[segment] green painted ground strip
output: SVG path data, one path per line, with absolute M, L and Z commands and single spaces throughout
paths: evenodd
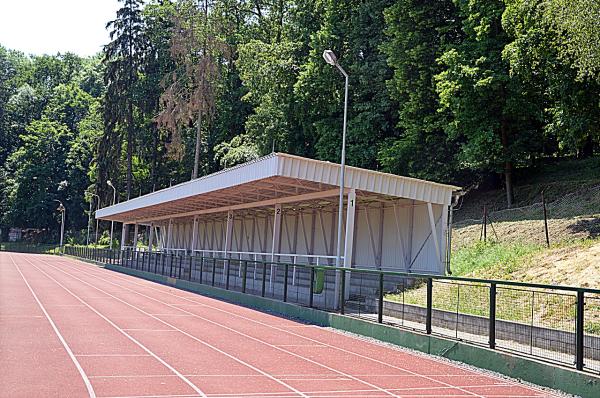
M 167 285 L 252 308 L 301 320 L 312 324 L 331 327 L 429 354 L 446 358 L 499 373 L 513 378 L 587 398 L 600 398 L 600 377 L 595 375 L 543 362 L 528 358 L 444 338 L 401 329 L 364 320 L 265 298 L 196 283 L 114 265 L 104 264 L 104 268 Z

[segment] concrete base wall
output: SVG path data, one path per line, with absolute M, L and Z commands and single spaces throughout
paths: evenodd
M 507 376 L 584 397 L 596 398 L 600 396 L 600 377 L 598 376 L 538 361 L 534 359 L 472 345 L 439 337 L 401 329 L 360 319 L 327 312 L 261 297 L 221 289 L 209 286 L 113 265 L 104 265 L 107 269 L 135 276 L 185 290 L 220 299 L 244 306 L 303 320 L 313 324 L 335 328 L 429 354 L 439 356 L 503 374 Z

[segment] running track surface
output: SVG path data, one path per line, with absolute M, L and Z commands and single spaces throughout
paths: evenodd
M 64 257 L 9 253 L 0 253 L 0 397 L 271 397 L 514 397 L 553 396 L 548 392 L 436 359 L 388 347 L 315 326 L 308 325 L 114 272 Z

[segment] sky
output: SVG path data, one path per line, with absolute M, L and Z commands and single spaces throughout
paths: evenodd
M 39 55 L 72 52 L 82 56 L 88 56 L 93 55 L 100 51 L 103 45 L 109 42 L 109 34 L 105 28 L 107 22 L 114 19 L 120 6 L 117 0 L 0 0 L 0 45 L 29 54 Z

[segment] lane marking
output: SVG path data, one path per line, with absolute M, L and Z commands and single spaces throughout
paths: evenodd
M 172 292 L 173 288 L 165 289 L 157 288 L 155 283 L 129 275 L 117 274 L 115 279 L 119 279 L 126 283 L 168 294 L 191 303 L 199 304 L 234 317 L 243 319 L 270 328 L 347 353 L 406 372 L 410 373 L 410 375 L 423 377 L 430 380 L 456 388 L 455 386 L 435 379 L 435 377 L 454 376 L 458 377 L 465 376 L 475 376 L 484 377 L 503 382 L 508 382 L 505 378 L 498 376 L 481 373 L 457 364 L 449 363 L 434 357 L 425 357 L 415 353 L 400 351 L 396 351 L 413 357 L 421 358 L 448 366 L 465 370 L 471 373 L 470 375 L 423 375 L 395 365 L 390 364 L 368 356 L 352 351 L 306 336 L 284 329 L 289 328 L 318 328 L 314 325 L 299 325 L 279 326 L 273 325 L 241 315 L 218 308 Z M 97 276 L 95 272 L 91 273 L 85 272 L 89 266 L 87 263 L 76 260 L 73 262 L 86 270 L 78 270 L 80 272 L 119 286 L 123 287 L 123 285 L 116 284 Z M 538 387 L 520 384 L 511 380 L 507 380 L 510 385 L 527 388 L 546 395 L 549 393 Z M 353 338 L 357 340 L 386 350 L 386 346 L 358 337 Z M 481 395 L 467 391 L 463 391 L 471 396 L 483 397 Z M 197 294 L 178 290 L 185 294 L 197 296 Z M 329 333 L 340 333 L 333 330 L 328 330 Z M 210 298 L 199 296 L 203 299 L 210 300 Z M 352 336 L 343 335 L 352 339 Z
M 314 360 L 305 357 L 301 355 L 276 346 L 267 342 L 246 334 L 237 330 L 192 313 L 184 309 L 175 307 L 167 303 L 149 296 L 145 295 L 127 287 L 114 283 L 92 275 L 87 275 L 99 279 L 116 286 L 152 300 L 190 315 L 196 318 L 201 319 L 208 323 L 212 324 L 240 335 L 264 345 L 283 352 L 334 372 L 353 380 L 383 392 L 390 396 L 397 397 L 397 395 L 383 388 L 356 377 Z M 70 276 L 96 289 L 105 294 L 109 294 L 108 292 L 78 278 L 67 272 L 63 271 L 56 267 L 49 264 L 48 265 L 65 274 Z M 159 318 L 154 318 L 163 322 L 169 326 L 176 327 Z M 135 308 L 135 306 L 115 297 L 118 300 Z M 193 336 L 186 332 L 180 331 L 186 335 Z M 145 311 L 138 309 L 141 313 Z M 202 341 L 194 337 L 195 340 Z M 477 396 L 477 394 L 470 394 Z
M 147 354 L 76 354 L 76 357 L 151 357 L 151 355 Z
M 50 316 L 34 291 L 10 254 L 9 253 L 9 258 L 10 258 L 14 266 L 21 276 L 21 277 L 50 324 L 78 371 L 83 380 L 90 398 L 96 398 L 96 395 L 89 379 L 75 356 Z
M 195 391 L 203 397 L 207 397 L 205 393 L 187 378 L 165 361 L 137 340 L 122 330 L 122 329 L 109 319 L 71 291 L 55 279 L 26 258 L 24 259 L 30 263 L 30 264 L 74 297 L 107 322 L 117 330 L 161 363 L 179 377 Z M 49 264 L 47 266 L 55 267 Z
M 232 359 L 237 362 L 250 368 L 262 374 L 303 397 L 307 397 L 305 394 L 284 382 L 244 361 L 192 335 L 161 319 L 115 296 L 81 279 L 50 264 L 46 264 L 49 266 L 64 274 L 112 297 L 117 300 L 158 321 L 174 329 L 200 343 Z M 45 273 L 44 271 L 40 270 L 41 272 Z M 32 264 L 34 267 L 39 268 Z M 177 309 L 183 311 L 185 310 Z
M 123 330 L 128 331 L 137 331 L 156 332 L 174 332 L 177 330 L 171 329 L 149 329 L 131 328 L 123 328 Z
M 482 395 L 462 389 L 445 382 L 436 379 L 432 377 L 422 375 L 408 369 L 400 367 L 351 351 L 305 336 L 274 326 L 268 324 L 242 315 L 236 314 L 207 304 L 203 304 L 207 307 L 223 313 L 255 323 L 305 339 L 321 345 L 347 353 L 393 368 L 409 373 L 414 376 L 418 376 L 437 383 L 461 390 L 470 396 L 474 396 L 484 398 Z M 157 301 L 162 303 L 161 301 L 138 292 L 122 285 L 117 284 L 95 275 L 85 274 L 131 291 L 140 295 Z M 166 293 L 188 301 L 196 303 L 196 301 L 170 292 L 169 290 L 163 293 Z M 163 291 L 147 285 L 151 290 Z M 136 283 L 130 282 L 145 288 L 147 286 Z M 129 281 L 124 278 L 119 277 L 118 279 Z M 180 309 L 179 310 L 189 313 L 190 312 Z M 194 315 L 202 319 L 206 319 L 196 315 Z M 516 387 L 521 385 L 515 383 Z

